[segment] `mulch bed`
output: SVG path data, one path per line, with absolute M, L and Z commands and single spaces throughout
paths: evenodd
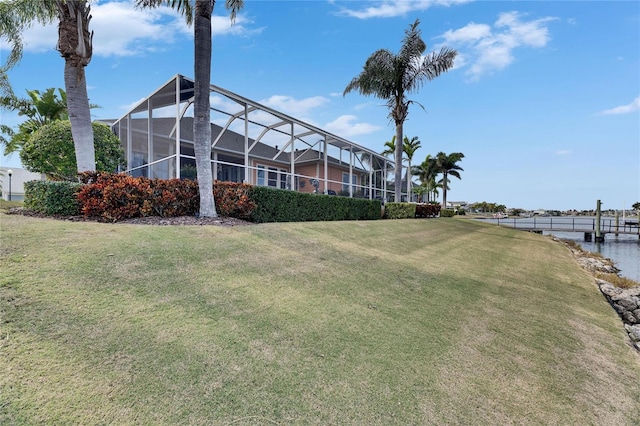
M 212 226 L 222 226 L 227 227 L 251 225 L 255 223 L 239 219 L 229 217 L 203 218 L 192 216 L 166 217 L 151 216 L 121 220 L 114 223 L 119 224 L 157 225 L 158 226 L 195 225 L 203 226 L 205 225 Z M 19 207 L 14 207 L 7 210 L 7 214 L 12 214 L 35 217 L 80 222 L 100 222 L 100 221 L 82 216 L 49 216 Z

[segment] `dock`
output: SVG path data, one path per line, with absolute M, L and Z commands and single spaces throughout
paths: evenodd
M 584 233 L 585 241 L 592 241 L 595 236 L 596 241 L 603 241 L 606 234 L 623 235 L 638 235 L 640 239 L 640 223 L 636 220 L 618 220 L 611 218 L 601 218 L 599 229 L 597 219 L 592 218 L 570 217 L 534 217 L 528 218 L 502 218 L 492 219 L 490 220 L 498 225 L 531 232 L 540 233 L 547 231 L 570 232 Z M 593 235 L 599 231 L 599 235 Z

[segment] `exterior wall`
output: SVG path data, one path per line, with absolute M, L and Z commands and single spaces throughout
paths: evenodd
M 324 164 L 320 161 L 314 164 L 296 165 L 296 174 L 312 177 L 317 177 L 320 181 L 319 192 L 324 193 L 328 190 L 338 193 L 343 190 L 343 185 L 342 181 L 343 177 L 343 173 L 349 173 L 349 167 L 341 167 L 330 164 L 328 165 L 327 188 L 324 188 Z M 312 193 L 314 192 L 314 188 L 308 181 L 303 188 L 299 188 L 299 191 Z M 361 174 L 355 171 L 353 173 L 356 177 L 355 185 L 363 184 Z M 354 192 L 359 189 L 354 187 Z M 308 178 L 303 179 L 308 180 Z
M 342 178 L 344 173 L 348 173 L 348 168 L 337 167 L 334 165 L 328 165 L 328 179 L 336 182 L 328 182 L 327 188 L 324 187 L 324 164 L 320 161 L 316 163 L 307 163 L 295 166 L 295 174 L 297 178 L 297 184 L 295 189 L 300 192 L 313 193 L 315 189 L 310 180 L 317 177 L 319 181 L 319 193 L 326 193 L 326 189 L 339 193 L 343 189 Z M 258 159 L 252 159 L 250 162 L 252 168 L 251 172 L 252 176 L 251 184 L 274 187 L 272 178 L 270 183 L 268 167 L 278 168 L 278 188 L 283 188 L 281 179 L 283 173 L 290 173 L 290 167 L 288 164 L 266 161 Z M 265 166 L 265 174 L 264 178 L 260 179 L 259 174 L 258 166 Z M 359 173 L 354 173 L 356 176 L 356 184 L 361 184 L 362 179 Z M 290 186 L 290 180 L 286 183 Z M 358 189 L 354 188 L 354 192 Z
M 251 182 L 253 185 L 266 186 L 270 186 L 275 188 L 286 189 L 290 182 L 287 178 L 290 172 L 288 164 L 281 163 L 270 161 L 265 161 L 261 159 L 250 159 L 250 164 L 252 168 L 250 171 L 251 175 Z M 264 171 L 258 168 L 264 166 Z M 269 170 L 273 168 L 277 170 Z
M 29 181 L 36 180 L 45 180 L 45 176 L 43 174 L 33 173 L 21 168 L 0 167 L 0 180 L 2 191 L 2 199 L 9 200 L 9 192 L 11 192 L 11 201 L 22 201 L 24 198 L 24 184 Z M 8 170 L 12 170 L 11 183 L 11 188 L 9 185 L 9 179 Z
M 302 175 L 305 177 L 299 177 L 298 187 L 298 191 L 308 193 L 312 193 L 315 191 L 315 187 L 311 184 L 310 179 L 314 178 L 318 175 L 318 179 L 323 179 L 324 169 L 324 165 L 319 163 L 312 164 L 296 165 L 295 170 L 296 175 Z M 324 182 L 320 181 L 320 185 L 318 189 L 319 193 L 323 193 Z

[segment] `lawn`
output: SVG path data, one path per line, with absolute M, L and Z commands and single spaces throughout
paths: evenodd
M 193 226 L 161 227 L 52 220 L 0 214 L 0 424 L 359 424 L 561 424 L 640 425 L 640 355 L 627 344 L 622 324 L 598 290 L 591 277 L 576 265 L 567 248 L 542 236 L 459 219 L 267 224 L 235 227 Z

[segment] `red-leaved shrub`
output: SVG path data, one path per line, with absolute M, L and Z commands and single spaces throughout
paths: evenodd
M 86 172 L 79 175 L 84 184 L 78 195 L 81 210 L 85 217 L 114 222 L 124 219 L 147 216 L 169 217 L 195 215 L 199 208 L 199 193 L 197 181 L 173 179 L 168 180 L 133 177 L 124 174 L 113 174 L 97 172 Z M 248 219 L 256 205 L 248 196 L 251 185 L 231 182 L 215 181 L 213 189 L 217 212 L 222 216 Z
M 441 208 L 441 204 L 434 204 L 428 203 L 430 204 L 416 204 L 416 210 L 415 217 L 422 217 L 426 218 L 431 217 L 436 217 L 439 215 Z
M 173 179 L 167 180 L 155 179 L 150 182 L 153 189 L 153 212 L 155 216 L 166 217 L 171 217 L 193 215 L 198 211 L 199 205 L 199 194 L 197 182 L 190 180 L 185 180 Z
M 217 213 L 223 216 L 233 217 L 243 219 L 248 219 L 257 204 L 249 198 L 249 191 L 253 185 L 232 182 L 214 181 L 213 190 Z
M 106 221 L 115 222 L 123 219 L 150 215 L 153 211 L 152 201 L 153 197 L 153 190 L 149 179 L 132 177 L 124 174 L 113 174 L 97 172 L 86 172 L 79 175 L 85 185 L 78 194 L 81 210 L 85 217 L 98 218 Z

